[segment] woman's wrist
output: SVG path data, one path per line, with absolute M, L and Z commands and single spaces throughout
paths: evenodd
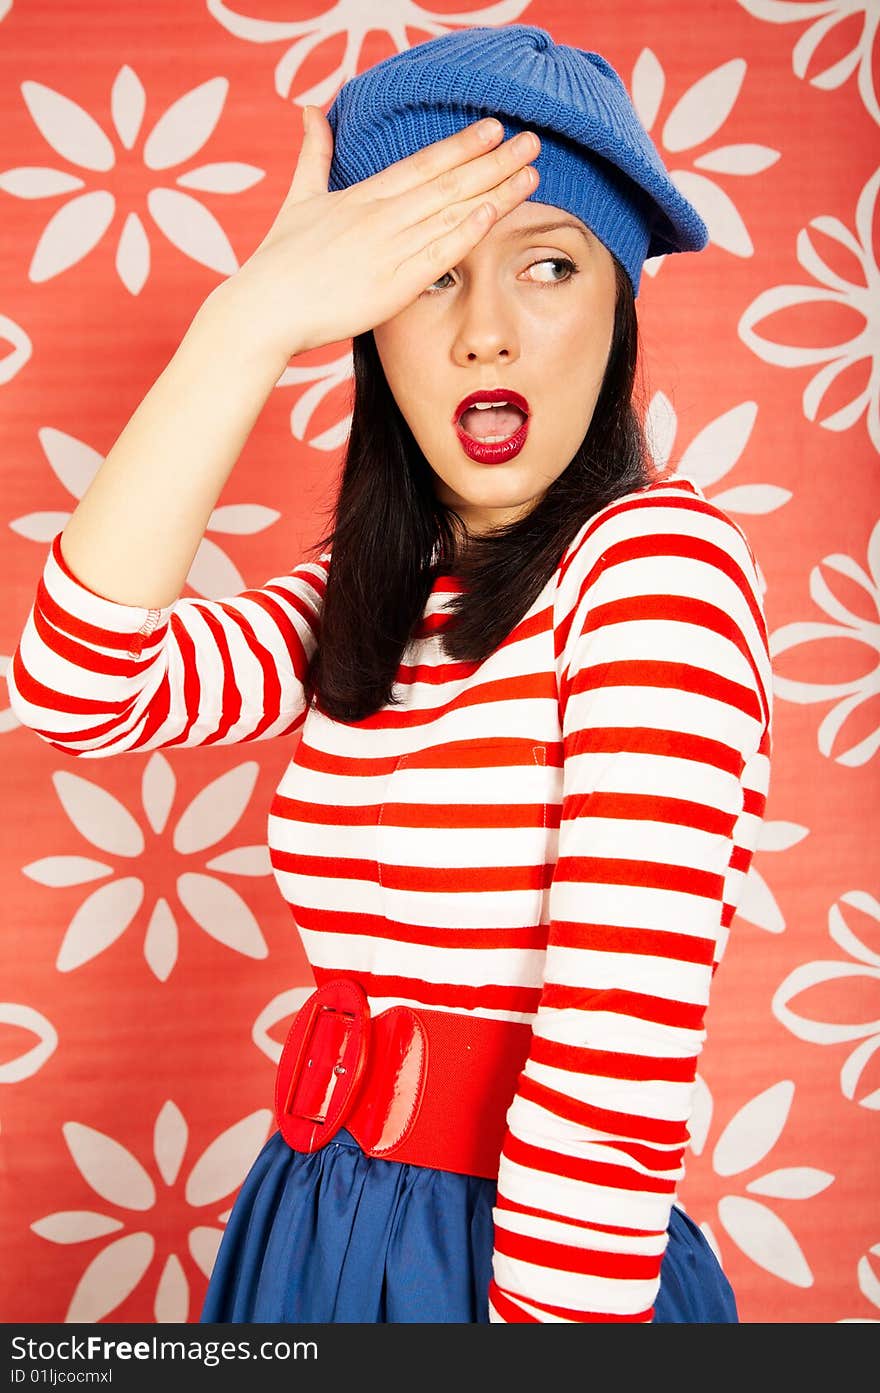
M 281 375 L 291 358 L 303 350 L 296 341 L 279 342 L 276 335 L 267 326 L 268 316 L 250 278 L 240 270 L 222 282 L 210 292 L 194 316 L 193 326 L 198 334 L 220 339 L 230 352 L 260 371 L 264 370 L 274 384 Z

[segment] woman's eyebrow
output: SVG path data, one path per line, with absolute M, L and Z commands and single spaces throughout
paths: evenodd
M 561 219 L 530 225 L 526 227 L 512 228 L 504 234 L 509 238 L 518 238 L 530 236 L 555 230 L 559 228 L 570 228 L 579 232 L 584 239 L 588 241 L 588 235 L 584 228 L 578 223 L 568 219 Z

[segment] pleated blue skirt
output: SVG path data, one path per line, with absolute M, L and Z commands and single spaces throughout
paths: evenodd
M 313 1154 L 294 1152 L 276 1130 L 265 1143 L 238 1193 L 218 1253 L 200 1316 L 201 1323 L 487 1323 L 496 1181 L 369 1157 L 344 1128 Z M 704 1235 L 683 1210 L 673 1206 L 654 1319 L 656 1323 L 730 1323 L 738 1320 L 733 1291 Z

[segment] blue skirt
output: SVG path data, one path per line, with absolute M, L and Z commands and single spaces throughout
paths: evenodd
M 200 1318 L 202 1323 L 487 1323 L 496 1181 L 369 1157 L 344 1128 L 326 1145 L 312 1154 L 293 1151 L 276 1130 L 265 1143 L 239 1191 L 218 1252 Z M 656 1323 L 737 1322 L 734 1294 L 706 1238 L 684 1211 L 673 1206 L 654 1319 Z

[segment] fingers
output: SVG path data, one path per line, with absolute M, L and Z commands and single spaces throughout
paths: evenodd
M 371 197 L 394 197 L 419 187 L 466 161 L 473 160 L 496 146 L 503 136 L 503 126 L 494 117 L 473 122 L 454 134 L 424 147 L 365 180 L 362 185 Z
M 445 208 L 410 231 L 412 250 L 406 254 L 398 268 L 398 273 L 410 278 L 414 286 L 413 294 L 418 294 L 453 267 L 477 245 L 495 221 L 527 199 L 539 183 L 538 171 L 532 167 L 516 171 L 494 189 L 489 197 Z
M 283 207 L 328 192 L 329 173 L 334 147 L 332 130 L 323 112 L 316 106 L 305 106 L 303 110 L 303 140 L 295 172 Z
M 428 183 L 399 196 L 394 203 L 395 217 L 403 228 L 418 224 L 435 214 L 448 212 L 450 216 L 445 226 L 452 227 L 469 210 L 467 205 L 476 206 L 483 196 L 490 195 L 506 180 L 527 167 L 540 151 L 540 141 L 534 132 L 528 131 L 515 136 L 482 157 L 443 172 Z M 529 184 L 523 183 L 520 187 L 529 189 Z

